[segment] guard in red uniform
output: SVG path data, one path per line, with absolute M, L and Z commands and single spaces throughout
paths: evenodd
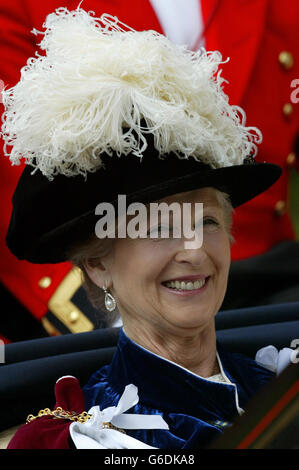
M 284 3 L 279 0 L 255 0 L 248 2 L 233 0 L 222 1 L 202 0 L 203 14 L 206 19 L 214 15 L 211 25 L 206 31 L 205 37 L 208 50 L 219 49 L 225 57 L 233 58 L 225 67 L 226 76 L 229 82 L 227 89 L 231 102 L 244 108 L 247 115 L 247 125 L 254 121 L 263 134 L 263 142 L 260 146 L 256 161 L 271 161 L 282 167 L 283 172 L 279 181 L 265 193 L 235 211 L 234 228 L 235 243 L 232 248 L 232 262 L 227 294 L 222 308 L 234 308 L 299 300 L 299 243 L 295 241 L 295 235 L 289 212 L 289 189 L 290 175 L 292 168 L 299 170 L 298 147 L 299 125 L 299 106 L 292 98 L 294 90 L 291 85 L 299 75 L 299 2 L 292 0 Z
M 2 207 L 0 219 L 1 228 L 0 233 L 0 292 L 2 303 L 6 305 L 6 313 L 2 312 L 0 324 L 0 336 L 5 342 L 22 340 L 51 335 L 89 331 L 95 328 L 106 326 L 105 312 L 97 312 L 89 302 L 83 288 L 80 273 L 68 263 L 52 265 L 35 265 L 18 259 L 10 253 L 5 243 L 5 239 L 11 212 L 11 201 L 14 189 L 24 166 L 12 167 L 8 157 L 0 159 L 0 198 Z M 76 9 L 79 2 L 73 0 L 62 3 L 58 0 L 46 0 L 42 3 L 31 0 L 17 0 L 12 3 L 3 3 L 0 7 L 0 28 L 2 32 L 1 47 L 1 65 L 0 78 L 7 89 L 18 82 L 21 68 L 26 64 L 28 58 L 34 56 L 40 38 L 30 32 L 35 28 L 40 31 L 47 15 L 59 7 L 66 6 L 69 10 Z M 122 1 L 110 2 L 98 0 L 89 0 L 84 2 L 84 10 L 95 10 L 97 17 L 106 12 L 118 16 L 137 30 L 152 29 L 163 32 L 154 11 L 148 0 L 132 0 L 128 9 L 128 2 Z
M 225 91 L 230 95 L 230 102 L 241 106 L 246 110 L 248 126 L 252 122 L 262 130 L 264 139 L 257 160 L 275 162 L 283 168 L 283 175 L 277 183 L 265 193 L 235 211 L 235 243 L 232 248 L 232 266 L 229 286 L 223 308 L 230 308 L 295 300 L 299 300 L 299 250 L 290 218 L 288 203 L 288 191 L 291 167 L 299 169 L 296 145 L 299 117 L 299 105 L 291 101 L 292 81 L 299 77 L 298 27 L 299 7 L 297 0 L 290 0 L 282 5 L 280 0 L 253 0 L 247 3 L 236 0 L 189 0 L 187 4 L 181 0 L 159 2 L 152 0 L 116 0 L 112 3 L 105 0 L 84 0 L 84 10 L 94 10 L 97 17 L 106 12 L 117 16 L 136 30 L 151 29 L 166 33 L 172 41 L 183 43 L 194 50 L 203 43 L 207 50 L 220 49 L 224 58 L 231 57 L 232 61 L 225 64 L 225 76 L 230 80 Z M 11 197 L 23 167 L 11 167 L 8 159 L 0 158 L 0 195 L 2 203 L 0 241 L 1 266 L 0 275 L 2 299 L 8 302 L 7 313 L 1 320 L 0 331 L 4 339 L 14 341 L 52 334 L 86 331 L 105 325 L 104 315 L 99 317 L 85 297 L 79 272 L 68 263 L 53 265 L 35 265 L 16 259 L 8 250 L 5 243 L 5 236 L 11 211 Z M 75 10 L 79 2 L 71 0 L 62 3 L 57 0 L 48 0 L 38 3 L 33 0 L 16 0 L 11 4 L 3 4 L 0 8 L 0 25 L 2 33 L 1 68 L 0 77 L 7 89 L 19 80 L 20 69 L 35 52 L 40 37 L 30 33 L 33 28 L 40 29 L 46 16 L 60 6 Z

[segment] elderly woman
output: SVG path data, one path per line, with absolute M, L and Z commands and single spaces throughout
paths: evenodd
M 256 144 L 261 140 L 258 129 L 245 127 L 245 117 L 242 110 L 229 104 L 221 86 L 223 80 L 217 70 L 222 59 L 218 52 L 208 53 L 204 50 L 194 53 L 173 45 L 164 37 L 153 32 L 136 32 L 107 16 L 97 19 L 80 9 L 73 12 L 61 8 L 47 18 L 45 35 L 41 45 L 46 53 L 28 62 L 17 85 L 3 94 L 6 111 L 2 130 L 12 163 L 18 163 L 23 156 L 27 163 L 14 195 L 12 217 L 6 241 L 12 252 L 21 259 L 37 263 L 54 263 L 70 260 L 81 268 L 90 297 L 96 306 L 105 303 L 109 315 L 120 315 L 123 323 L 116 353 L 111 364 L 96 371 L 82 391 L 75 377 L 62 377 L 56 384 L 56 410 L 43 410 L 38 417 L 30 416 L 11 441 L 9 448 L 171 448 L 180 449 L 205 446 L 239 415 L 252 397 L 274 374 L 246 356 L 225 352 L 216 340 L 214 319 L 224 299 L 230 264 L 232 210 L 264 191 L 279 178 L 280 170 L 276 165 L 255 163 Z M 94 229 L 100 219 L 97 209 L 99 203 L 109 203 L 115 210 L 115 221 L 123 220 L 127 229 L 134 222 L 133 214 L 118 206 L 118 195 L 126 195 L 126 204 L 141 203 L 146 209 L 146 230 L 140 237 L 120 236 L 119 227 L 115 237 L 99 238 Z M 187 202 L 192 209 L 190 219 L 194 233 L 202 235 L 198 244 L 189 248 L 185 232 L 176 236 L 181 227 L 172 216 L 167 222 L 153 223 L 150 214 L 153 202 L 164 203 L 169 207 L 174 203 L 182 210 Z M 204 204 L 201 216 L 194 209 L 197 203 Z

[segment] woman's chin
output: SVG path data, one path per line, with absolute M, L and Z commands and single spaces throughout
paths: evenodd
M 182 308 L 178 309 L 168 309 L 167 314 L 167 323 L 175 328 L 182 329 L 202 330 L 205 326 L 210 325 L 212 320 L 214 326 L 214 316 L 211 315 L 211 306 L 208 307 L 196 309 L 196 312 L 193 307 L 193 309 Z

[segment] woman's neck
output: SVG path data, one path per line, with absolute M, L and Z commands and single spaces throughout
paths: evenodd
M 177 333 L 161 331 L 148 325 L 133 325 L 124 323 L 124 332 L 128 337 L 142 347 L 153 353 L 177 364 L 202 377 L 208 377 L 220 373 L 216 352 L 216 335 L 213 323 L 203 330 L 188 332 L 184 331 L 184 336 L 181 331 Z

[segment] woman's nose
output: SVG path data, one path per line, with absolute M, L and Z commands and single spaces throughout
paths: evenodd
M 192 265 L 201 266 L 207 261 L 208 257 L 207 253 L 205 249 L 204 244 L 202 244 L 198 247 L 194 249 L 186 248 L 186 244 L 182 243 L 181 247 L 178 251 L 175 256 L 175 261 L 179 263 L 188 263 Z

